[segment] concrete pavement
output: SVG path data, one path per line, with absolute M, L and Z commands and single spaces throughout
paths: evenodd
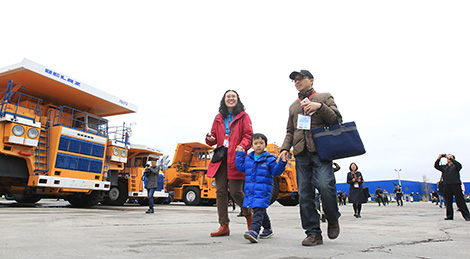
M 34 206 L 25 206 L 0 199 L 0 222 L 1 226 L 0 245 L 0 258 L 141 258 L 145 257 L 170 258 L 359 258 L 469 258 L 470 222 L 466 222 L 457 211 L 453 221 L 444 221 L 445 210 L 429 202 L 407 203 L 401 208 L 392 203 L 386 207 L 378 207 L 376 203 L 363 204 L 362 219 L 354 218 L 351 204 L 339 207 L 342 214 L 340 219 L 341 235 L 335 240 L 328 240 L 326 233 L 326 223 L 322 223 L 324 244 L 316 247 L 302 247 L 301 242 L 305 236 L 301 227 L 298 207 L 284 207 L 276 202 L 268 210 L 272 223 L 274 234 L 273 238 L 260 240 L 256 245 L 243 238 L 246 227 L 245 219 L 236 217 L 239 210 L 230 214 L 231 221 L 231 235 L 227 237 L 210 237 L 209 233 L 218 228 L 216 207 L 199 206 L 192 207 L 179 203 L 167 205 L 157 205 L 155 214 L 145 214 L 146 207 L 135 205 L 127 205 L 119 207 L 100 206 L 84 209 L 69 207 L 67 201 L 43 200 Z

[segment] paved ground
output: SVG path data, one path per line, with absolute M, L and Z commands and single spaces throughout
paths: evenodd
M 386 207 L 379 207 L 375 204 L 364 204 L 361 220 L 354 218 L 351 205 L 340 206 L 342 215 L 340 219 L 341 233 L 337 240 L 329 240 L 326 236 L 326 223 L 321 223 L 324 233 L 324 244 L 316 247 L 304 247 L 300 244 L 305 234 L 301 228 L 298 207 L 284 207 L 275 202 L 269 209 L 275 235 L 271 238 L 252 244 L 242 237 L 246 230 L 245 219 L 236 217 L 237 212 L 231 213 L 231 236 L 212 238 L 208 234 L 218 228 L 216 207 L 192 207 L 179 203 L 168 205 L 157 205 L 155 214 L 145 214 L 146 207 L 131 205 L 116 207 L 97 206 L 89 209 L 70 208 L 65 201 L 44 200 L 33 206 L 24 206 L 0 199 L 0 258 L 141 258 L 145 257 L 168 258 L 347 258 L 469 258 L 470 222 L 464 221 L 460 214 L 456 214 L 454 221 L 444 221 L 444 209 L 430 203 L 406 203 L 402 208 L 392 204 Z

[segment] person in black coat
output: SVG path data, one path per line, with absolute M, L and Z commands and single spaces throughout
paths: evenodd
M 362 204 L 367 202 L 367 198 L 363 190 L 363 184 L 364 180 L 361 173 L 358 171 L 358 167 L 355 163 L 351 163 L 349 167 L 350 171 L 347 175 L 347 182 L 350 186 L 349 193 L 349 203 L 353 203 L 354 215 L 357 218 L 361 218 L 361 212 Z
M 460 171 L 462 169 L 462 165 L 457 161 L 456 161 L 454 156 L 450 154 L 440 154 L 435 162 L 434 168 L 442 172 L 443 185 L 444 193 L 444 197 L 446 201 L 446 216 L 445 220 L 453 220 L 453 200 L 455 197 L 455 201 L 462 215 L 466 221 L 470 221 L 470 214 L 467 206 L 465 202 L 461 186 Z M 447 160 L 447 164 L 441 165 L 440 161 L 444 156 Z

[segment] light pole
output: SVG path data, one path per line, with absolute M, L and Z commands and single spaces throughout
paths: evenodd
M 403 169 L 397 169 L 399 170 L 395 169 L 394 168 L 395 173 L 396 171 L 398 175 L 399 185 L 401 186 L 400 171 Z

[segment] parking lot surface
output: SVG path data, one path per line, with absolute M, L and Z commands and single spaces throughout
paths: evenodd
M 42 200 L 34 205 L 24 205 L 0 199 L 0 222 L 1 226 L 0 245 L 0 258 L 142 258 L 146 257 L 165 258 L 469 258 L 470 225 L 456 212 L 453 221 L 444 221 L 446 210 L 428 202 L 405 203 L 403 207 L 398 207 L 394 204 L 384 207 L 373 203 L 363 204 L 362 219 L 354 218 L 351 204 L 339 207 L 342 214 L 340 219 L 341 233 L 337 239 L 329 240 L 326 235 L 326 223 L 322 223 L 324 245 L 312 247 L 302 247 L 301 242 L 306 235 L 301 227 L 298 207 L 284 207 L 276 202 L 268 210 L 272 223 L 274 234 L 272 238 L 259 240 L 255 245 L 242 237 L 246 229 L 245 217 L 237 217 L 240 208 L 230 214 L 230 237 L 210 237 L 209 233 L 218 229 L 216 206 L 186 206 L 182 203 L 173 203 L 169 205 L 157 205 L 155 214 L 144 214 L 147 207 L 128 204 L 119 207 L 99 206 L 84 209 L 71 207 L 63 200 Z

